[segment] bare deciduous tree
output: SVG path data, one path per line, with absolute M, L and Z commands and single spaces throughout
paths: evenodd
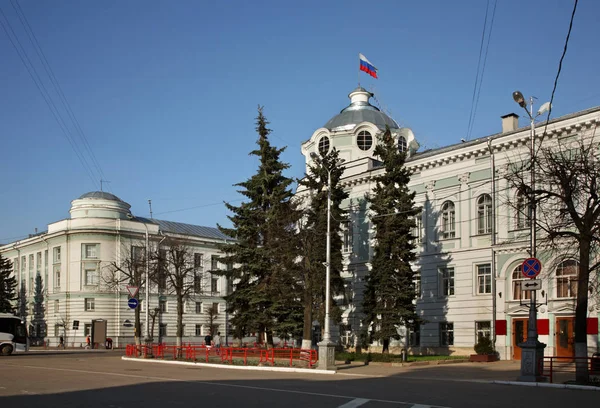
M 516 191 L 521 191 L 534 198 L 537 211 L 536 229 L 539 233 L 539 246 L 562 259 L 574 259 L 578 261 L 579 267 L 576 290 L 575 313 L 575 357 L 587 357 L 587 337 L 586 332 L 588 307 L 591 284 L 597 283 L 600 262 L 598 258 L 600 246 L 600 163 L 599 144 L 595 137 L 595 129 L 592 135 L 577 135 L 562 141 L 545 142 L 534 155 L 536 182 L 535 191 L 531 191 L 529 172 L 531 161 L 524 161 L 510 165 L 506 177 L 510 186 Z M 588 369 L 584 359 L 577 361 L 576 376 L 578 382 L 588 381 Z M 523 210 L 516 201 L 510 205 L 516 210 Z

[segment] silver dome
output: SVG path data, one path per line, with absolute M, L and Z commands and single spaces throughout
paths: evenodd
M 400 127 L 394 120 L 367 101 L 374 95 L 361 87 L 358 87 L 349 94 L 351 101 L 349 106 L 343 109 L 340 113 L 329 120 L 324 127 L 332 131 L 336 131 L 351 130 L 357 125 L 362 122 L 368 122 L 373 124 L 383 131 L 388 125 L 390 129 L 399 129 Z
M 89 192 L 84 194 L 79 197 L 79 199 L 93 198 L 94 199 L 102 199 L 116 201 L 122 202 L 122 200 L 113 194 L 101 191 L 92 191 L 94 192 Z

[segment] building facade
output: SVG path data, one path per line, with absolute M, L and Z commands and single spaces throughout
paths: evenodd
M 344 248 L 345 264 L 343 274 L 346 284 L 343 319 L 339 333 L 342 344 L 356 347 L 361 325 L 361 305 L 365 279 L 370 269 L 372 234 L 365 194 L 372 192 L 375 178 L 383 169 L 373 153 L 378 135 L 389 127 L 401 150 L 408 153 L 407 165 L 412 173 L 410 187 L 416 194 L 416 205 L 422 209 L 416 229 L 418 261 L 414 264 L 417 312 L 426 321 L 416 333 L 398 328 L 404 339 L 394 345 L 408 348 L 415 353 L 471 354 L 479 335 L 495 337 L 496 349 L 502 359 L 520 359 L 519 343 L 527 337 L 528 301 L 531 292 L 523 291 L 520 266 L 527 257 L 530 234 L 528 220 L 510 202 L 528 203 L 526 199 L 510 189 L 504 177 L 508 164 L 529 156 L 530 128 L 518 128 L 518 115 L 510 114 L 502 117 L 502 132 L 442 148 L 418 152 L 419 145 L 410 129 L 400 127 L 393 119 L 370 104 L 371 93 L 360 87 L 349 93 L 350 104 L 301 145 L 307 166 L 311 163 L 311 153 L 325 154 L 335 147 L 339 152 L 345 168 L 341 183 L 350 196 L 342 205 L 350 213 L 344 231 Z M 576 260 L 561 258 L 561 254 L 540 251 L 539 257 L 543 261 L 542 288 L 539 292 L 538 328 L 540 341 L 546 343 L 545 355 L 573 355 L 575 303 Z M 545 143 L 592 135 L 600 118 L 600 108 L 594 108 L 552 120 L 548 123 Z M 590 353 L 598 350 L 598 320 L 600 309 L 597 295 L 591 294 L 588 315 L 588 346 Z M 298 189 L 298 196 L 308 195 L 307 191 Z M 491 239 L 495 231 L 495 245 Z
M 48 230 L 25 239 L 0 247 L 0 253 L 12 262 L 19 289 L 24 288 L 27 295 L 29 323 L 33 314 L 35 276 L 42 276 L 46 329 L 45 338 L 51 346 L 58 344 L 59 337 L 63 337 L 67 345 L 77 347 L 83 344 L 91 329 L 92 320 L 101 319 L 107 321 L 107 335 L 116 347 L 132 342 L 134 338 L 134 310 L 128 306 L 129 295 L 127 278 L 117 267 L 125 270 L 127 261 L 145 254 L 147 242 L 149 254 L 167 239 L 175 239 L 184 244 L 193 260 L 195 281 L 189 297 L 185 302 L 183 319 L 184 327 L 183 342 L 201 342 L 211 328 L 221 331 L 224 341 L 228 336 L 226 306 L 223 298 L 228 289 L 225 277 L 209 274 L 211 270 L 222 269 L 226 267 L 220 263 L 218 245 L 228 242 L 228 238 L 215 228 L 137 217 L 130 212 L 130 205 L 113 195 L 105 192 L 89 192 L 72 201 L 69 218 L 48 225 Z M 163 288 L 151 283 L 149 297 L 150 310 L 155 317 L 149 322 L 154 341 L 174 342 L 176 334 L 176 300 L 168 284 Z M 145 288 L 139 288 L 142 328 L 142 339 L 145 333 Z

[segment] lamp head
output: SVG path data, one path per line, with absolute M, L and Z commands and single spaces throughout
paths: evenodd
M 310 156 L 313 160 L 317 160 L 318 158 L 318 157 L 317 153 L 313 152 L 312 153 L 311 151 Z
M 550 109 L 551 105 L 550 102 L 547 102 L 540 106 L 540 107 L 537 113 L 538 116 L 546 112 Z
M 520 91 L 516 91 L 512 94 L 515 102 L 519 104 L 521 107 L 525 108 L 527 104 L 523 95 Z

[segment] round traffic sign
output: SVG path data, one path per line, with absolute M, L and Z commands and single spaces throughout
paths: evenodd
M 529 258 L 524 260 L 522 264 L 522 273 L 525 277 L 534 279 L 541 272 L 542 268 L 541 262 L 536 258 Z
M 132 298 L 128 300 L 128 305 L 131 309 L 135 309 L 138 305 L 139 303 L 137 299 L 133 298 Z

